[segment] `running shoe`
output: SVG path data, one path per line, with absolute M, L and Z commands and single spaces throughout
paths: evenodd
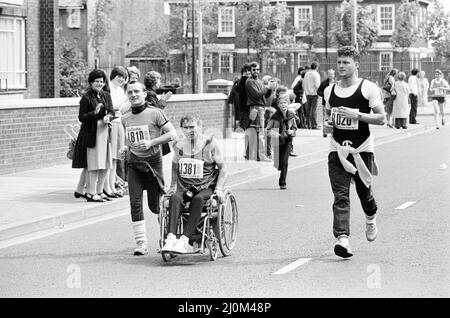
M 148 254 L 148 252 L 147 243 L 144 241 L 138 241 L 137 244 L 137 246 L 134 251 L 134 255 L 141 256 L 139 255 L 144 255 Z
M 351 251 L 349 244 L 348 236 L 346 235 L 340 235 L 337 239 L 337 240 L 334 247 L 334 251 L 336 255 L 341 257 L 344 258 L 348 258 L 353 256 L 353 254 Z
M 183 235 L 182 235 L 178 241 L 176 243 L 172 250 L 172 252 L 182 254 L 194 253 L 193 245 L 192 247 L 189 243 L 189 238 Z
M 161 250 L 163 252 L 172 252 L 175 246 L 178 241 L 175 235 L 171 233 L 170 232 L 167 236 L 166 241 L 165 239 L 165 244 Z
M 369 242 L 370 240 L 370 242 L 375 240 L 377 236 L 377 229 L 376 220 L 376 216 L 374 216 L 370 217 L 366 216 L 366 237 Z

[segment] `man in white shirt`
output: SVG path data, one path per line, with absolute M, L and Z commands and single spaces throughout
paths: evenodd
M 318 62 L 312 62 L 311 66 L 311 70 L 306 73 L 303 81 L 303 85 L 307 101 L 305 105 L 305 109 L 306 123 L 308 129 L 320 129 L 317 124 L 316 112 L 317 110 L 318 96 L 317 91 L 321 83 L 321 79 L 320 75 L 317 71 L 318 67 Z
M 411 105 L 410 113 L 409 116 L 409 120 L 410 124 L 419 124 L 416 120 L 417 112 L 418 99 L 419 89 L 419 81 L 417 75 L 419 71 L 416 67 L 411 70 L 411 75 L 408 80 L 408 84 L 410 92 L 409 97 Z

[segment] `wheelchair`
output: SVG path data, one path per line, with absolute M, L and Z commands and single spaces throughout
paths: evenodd
M 214 193 L 206 203 L 204 207 L 195 233 L 190 240 L 190 244 L 194 246 L 194 254 L 199 254 L 204 255 L 208 253 L 211 261 L 215 261 L 219 254 L 219 249 L 223 257 L 229 256 L 236 243 L 238 222 L 238 211 L 235 197 L 231 190 L 227 189 L 224 192 L 224 199 L 221 204 L 218 198 Z M 172 252 L 163 252 L 161 251 L 168 233 L 169 221 L 169 202 L 171 195 L 164 195 L 161 200 L 161 205 L 159 218 L 160 228 L 160 241 L 159 239 L 160 248 L 159 253 L 161 253 L 163 260 L 167 262 L 180 255 Z M 190 203 L 186 203 L 182 208 L 178 222 L 177 233 L 174 233 L 179 239 L 183 232 L 183 225 L 186 224 L 190 213 L 189 207 Z

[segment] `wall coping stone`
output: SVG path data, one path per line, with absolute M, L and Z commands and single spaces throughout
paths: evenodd
M 30 108 L 53 107 L 61 107 L 78 106 L 80 99 L 78 96 L 77 98 L 52 98 L 30 99 L 12 99 L 0 100 L 0 110 L 5 109 L 19 109 Z M 204 94 L 175 94 L 169 99 L 168 103 L 177 102 L 188 102 L 192 101 L 213 100 L 226 100 L 227 96 L 222 93 L 206 93 Z

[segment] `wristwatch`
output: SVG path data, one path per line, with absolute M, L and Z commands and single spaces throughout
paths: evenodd
M 361 120 L 362 119 L 362 115 L 360 114 L 358 114 L 358 120 Z

